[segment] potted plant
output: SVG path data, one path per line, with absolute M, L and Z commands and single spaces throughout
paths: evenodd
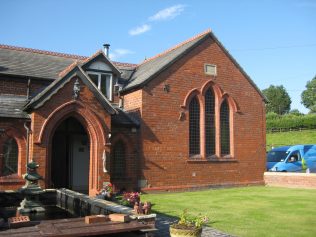
M 203 225 L 207 223 L 209 219 L 205 216 L 200 215 L 196 216 L 188 216 L 187 211 L 188 210 L 184 210 L 180 217 L 179 221 L 177 223 L 170 225 L 170 236 L 173 237 L 200 237 L 202 233 L 202 229 Z
M 96 197 L 101 199 L 110 200 L 112 199 L 113 193 L 113 185 L 111 183 L 107 182 L 105 183 L 104 183 L 103 187 L 99 192 Z

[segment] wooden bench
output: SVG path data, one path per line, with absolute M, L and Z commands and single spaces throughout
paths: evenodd
M 66 237 L 81 236 L 91 236 L 112 234 L 119 233 L 123 233 L 140 231 L 146 234 L 152 232 L 152 226 L 147 224 L 142 223 L 137 221 L 132 221 L 127 223 L 115 222 L 107 221 L 109 222 L 86 224 L 83 218 L 73 218 L 71 219 L 63 219 L 55 220 L 43 221 L 38 225 L 31 227 L 24 227 L 17 229 L 11 229 L 4 231 L 0 231 L 0 236 L 21 237 L 26 237 L 24 236 L 32 237 L 39 236 L 43 237 L 60 236 Z

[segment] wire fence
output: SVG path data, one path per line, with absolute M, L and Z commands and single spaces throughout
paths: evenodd
M 301 131 L 312 130 L 316 130 L 316 127 L 311 127 L 313 128 L 267 128 L 266 132 L 269 133 L 287 132 L 296 131 Z
M 290 144 L 266 144 L 266 150 L 267 152 L 274 148 L 283 146 L 287 146 Z

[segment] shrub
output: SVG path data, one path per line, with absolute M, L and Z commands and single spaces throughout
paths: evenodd
M 124 192 L 123 195 L 119 195 L 115 197 L 116 201 L 120 204 L 126 206 L 133 207 L 135 203 L 136 202 L 140 202 L 140 193 L 138 192 Z
M 183 229 L 194 227 L 195 228 L 202 228 L 202 226 L 209 222 L 207 216 L 203 216 L 200 214 L 197 216 L 189 216 L 187 212 L 187 210 L 184 210 L 180 216 L 179 216 L 180 218 L 178 222 L 179 223 L 173 224 L 173 227 Z
M 293 129 L 297 129 L 302 128 L 309 129 L 316 128 L 316 114 L 298 115 L 292 114 L 288 114 L 281 116 L 278 117 L 269 112 L 269 116 L 267 113 L 267 117 L 266 124 L 268 130 L 273 129 L 286 129 L 284 128 Z

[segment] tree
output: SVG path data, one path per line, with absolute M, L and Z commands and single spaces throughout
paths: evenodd
M 307 108 L 310 109 L 310 112 L 315 113 L 316 113 L 316 75 L 312 80 L 307 82 L 306 86 L 306 90 L 303 91 L 301 95 L 301 99 L 302 99 L 301 103 Z
M 290 111 L 289 114 L 297 116 L 301 116 L 305 114 L 301 113 L 298 109 L 294 109 Z
M 266 107 L 267 112 L 274 112 L 280 115 L 287 113 L 290 111 L 291 101 L 291 99 L 284 86 L 278 86 L 270 85 L 269 88 L 265 89 L 262 91 L 269 101 Z

